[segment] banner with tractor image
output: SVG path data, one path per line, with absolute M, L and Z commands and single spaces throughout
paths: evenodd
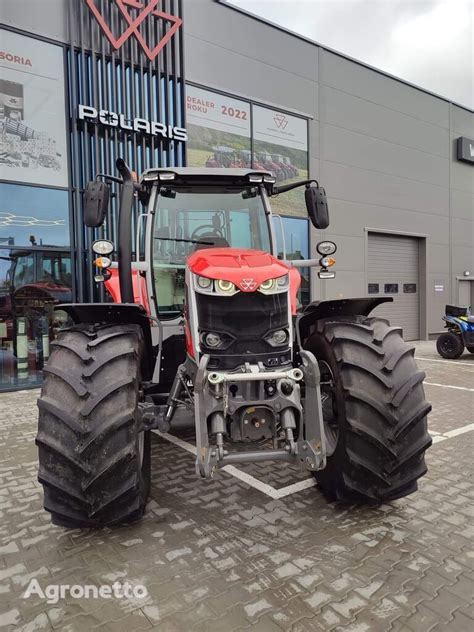
M 278 184 L 287 184 L 308 178 L 308 138 L 307 121 L 303 118 L 289 115 L 280 111 L 254 105 L 252 110 L 253 120 L 253 145 L 254 167 L 271 170 L 276 177 Z M 297 189 L 272 199 L 272 207 L 275 213 L 287 216 L 307 217 L 304 201 L 304 189 Z
M 186 104 L 188 137 L 187 150 L 187 164 L 191 167 L 255 168 L 270 171 L 275 175 L 278 184 L 288 184 L 308 177 L 308 136 L 306 119 L 264 107 L 252 105 L 249 102 L 187 84 Z M 299 189 L 285 194 L 272 200 L 272 205 L 276 213 L 287 216 L 306 217 L 303 190 Z
M 191 167 L 218 167 L 249 168 L 251 164 L 250 104 L 240 100 L 189 85 L 187 86 L 186 105 L 188 138 L 187 149 L 187 165 Z

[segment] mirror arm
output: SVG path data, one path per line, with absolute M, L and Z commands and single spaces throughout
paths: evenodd
M 289 267 L 295 268 L 316 267 L 316 266 L 320 267 L 320 258 L 316 259 L 312 259 L 290 260 L 285 260 L 284 263 Z
M 108 180 L 121 184 L 123 184 L 123 179 L 118 177 L 107 174 L 102 173 L 98 173 L 97 175 L 96 173 L 96 180 L 98 180 L 101 178 L 107 181 Z
M 313 179 L 301 181 L 278 187 L 274 186 L 271 195 L 275 195 L 286 192 L 291 190 L 305 185 L 309 185 L 315 183 L 318 188 L 319 186 L 318 180 Z

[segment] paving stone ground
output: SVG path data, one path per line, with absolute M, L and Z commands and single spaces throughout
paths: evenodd
M 474 389 L 474 356 L 466 354 L 458 361 L 444 362 L 435 353 L 433 342 L 418 345 L 419 366 L 427 373 L 426 393 L 433 406 L 429 427 L 440 438 L 427 453 L 429 472 L 421 481 L 416 495 L 376 508 L 349 508 L 327 503 L 315 486 L 276 501 L 224 471 L 213 481 L 196 480 L 192 455 L 154 434 L 151 501 L 143 521 L 132 525 L 97 531 L 64 529 L 50 525 L 49 516 L 42 508 L 42 489 L 37 482 L 36 423 L 36 390 L 0 394 L 0 630 L 24 631 L 157 630 L 177 632 L 225 632 L 252 627 L 261 632 L 302 631 L 389 632 L 468 631 L 474 630 L 474 491 L 472 487 L 474 430 L 445 439 L 444 433 L 474 423 L 474 391 L 450 388 Z M 69 594 L 54 604 L 35 594 L 24 599 L 25 589 L 34 577 L 43 591 L 50 584 L 112 585 L 116 581 L 146 586 L 147 597 L 77 599 Z M 276 489 L 297 482 L 307 475 L 281 464 L 241 467 Z

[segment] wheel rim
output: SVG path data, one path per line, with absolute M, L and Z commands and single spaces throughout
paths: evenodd
M 339 429 L 336 400 L 335 382 L 333 373 L 328 363 L 324 361 L 319 361 L 318 363 L 321 376 L 321 396 L 323 419 L 325 432 L 327 456 L 332 455 L 336 449 L 339 438 Z
M 441 344 L 441 348 L 442 352 L 448 355 L 454 354 L 455 350 L 455 346 L 453 340 L 447 337 L 442 340 Z

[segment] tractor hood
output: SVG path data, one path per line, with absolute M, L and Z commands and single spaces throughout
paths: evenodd
M 212 279 L 232 281 L 242 292 L 253 292 L 257 290 L 261 283 L 269 279 L 280 277 L 289 273 L 289 268 L 270 254 L 263 251 L 224 247 L 226 248 L 210 248 L 198 250 L 188 258 L 187 264 L 192 273 Z

